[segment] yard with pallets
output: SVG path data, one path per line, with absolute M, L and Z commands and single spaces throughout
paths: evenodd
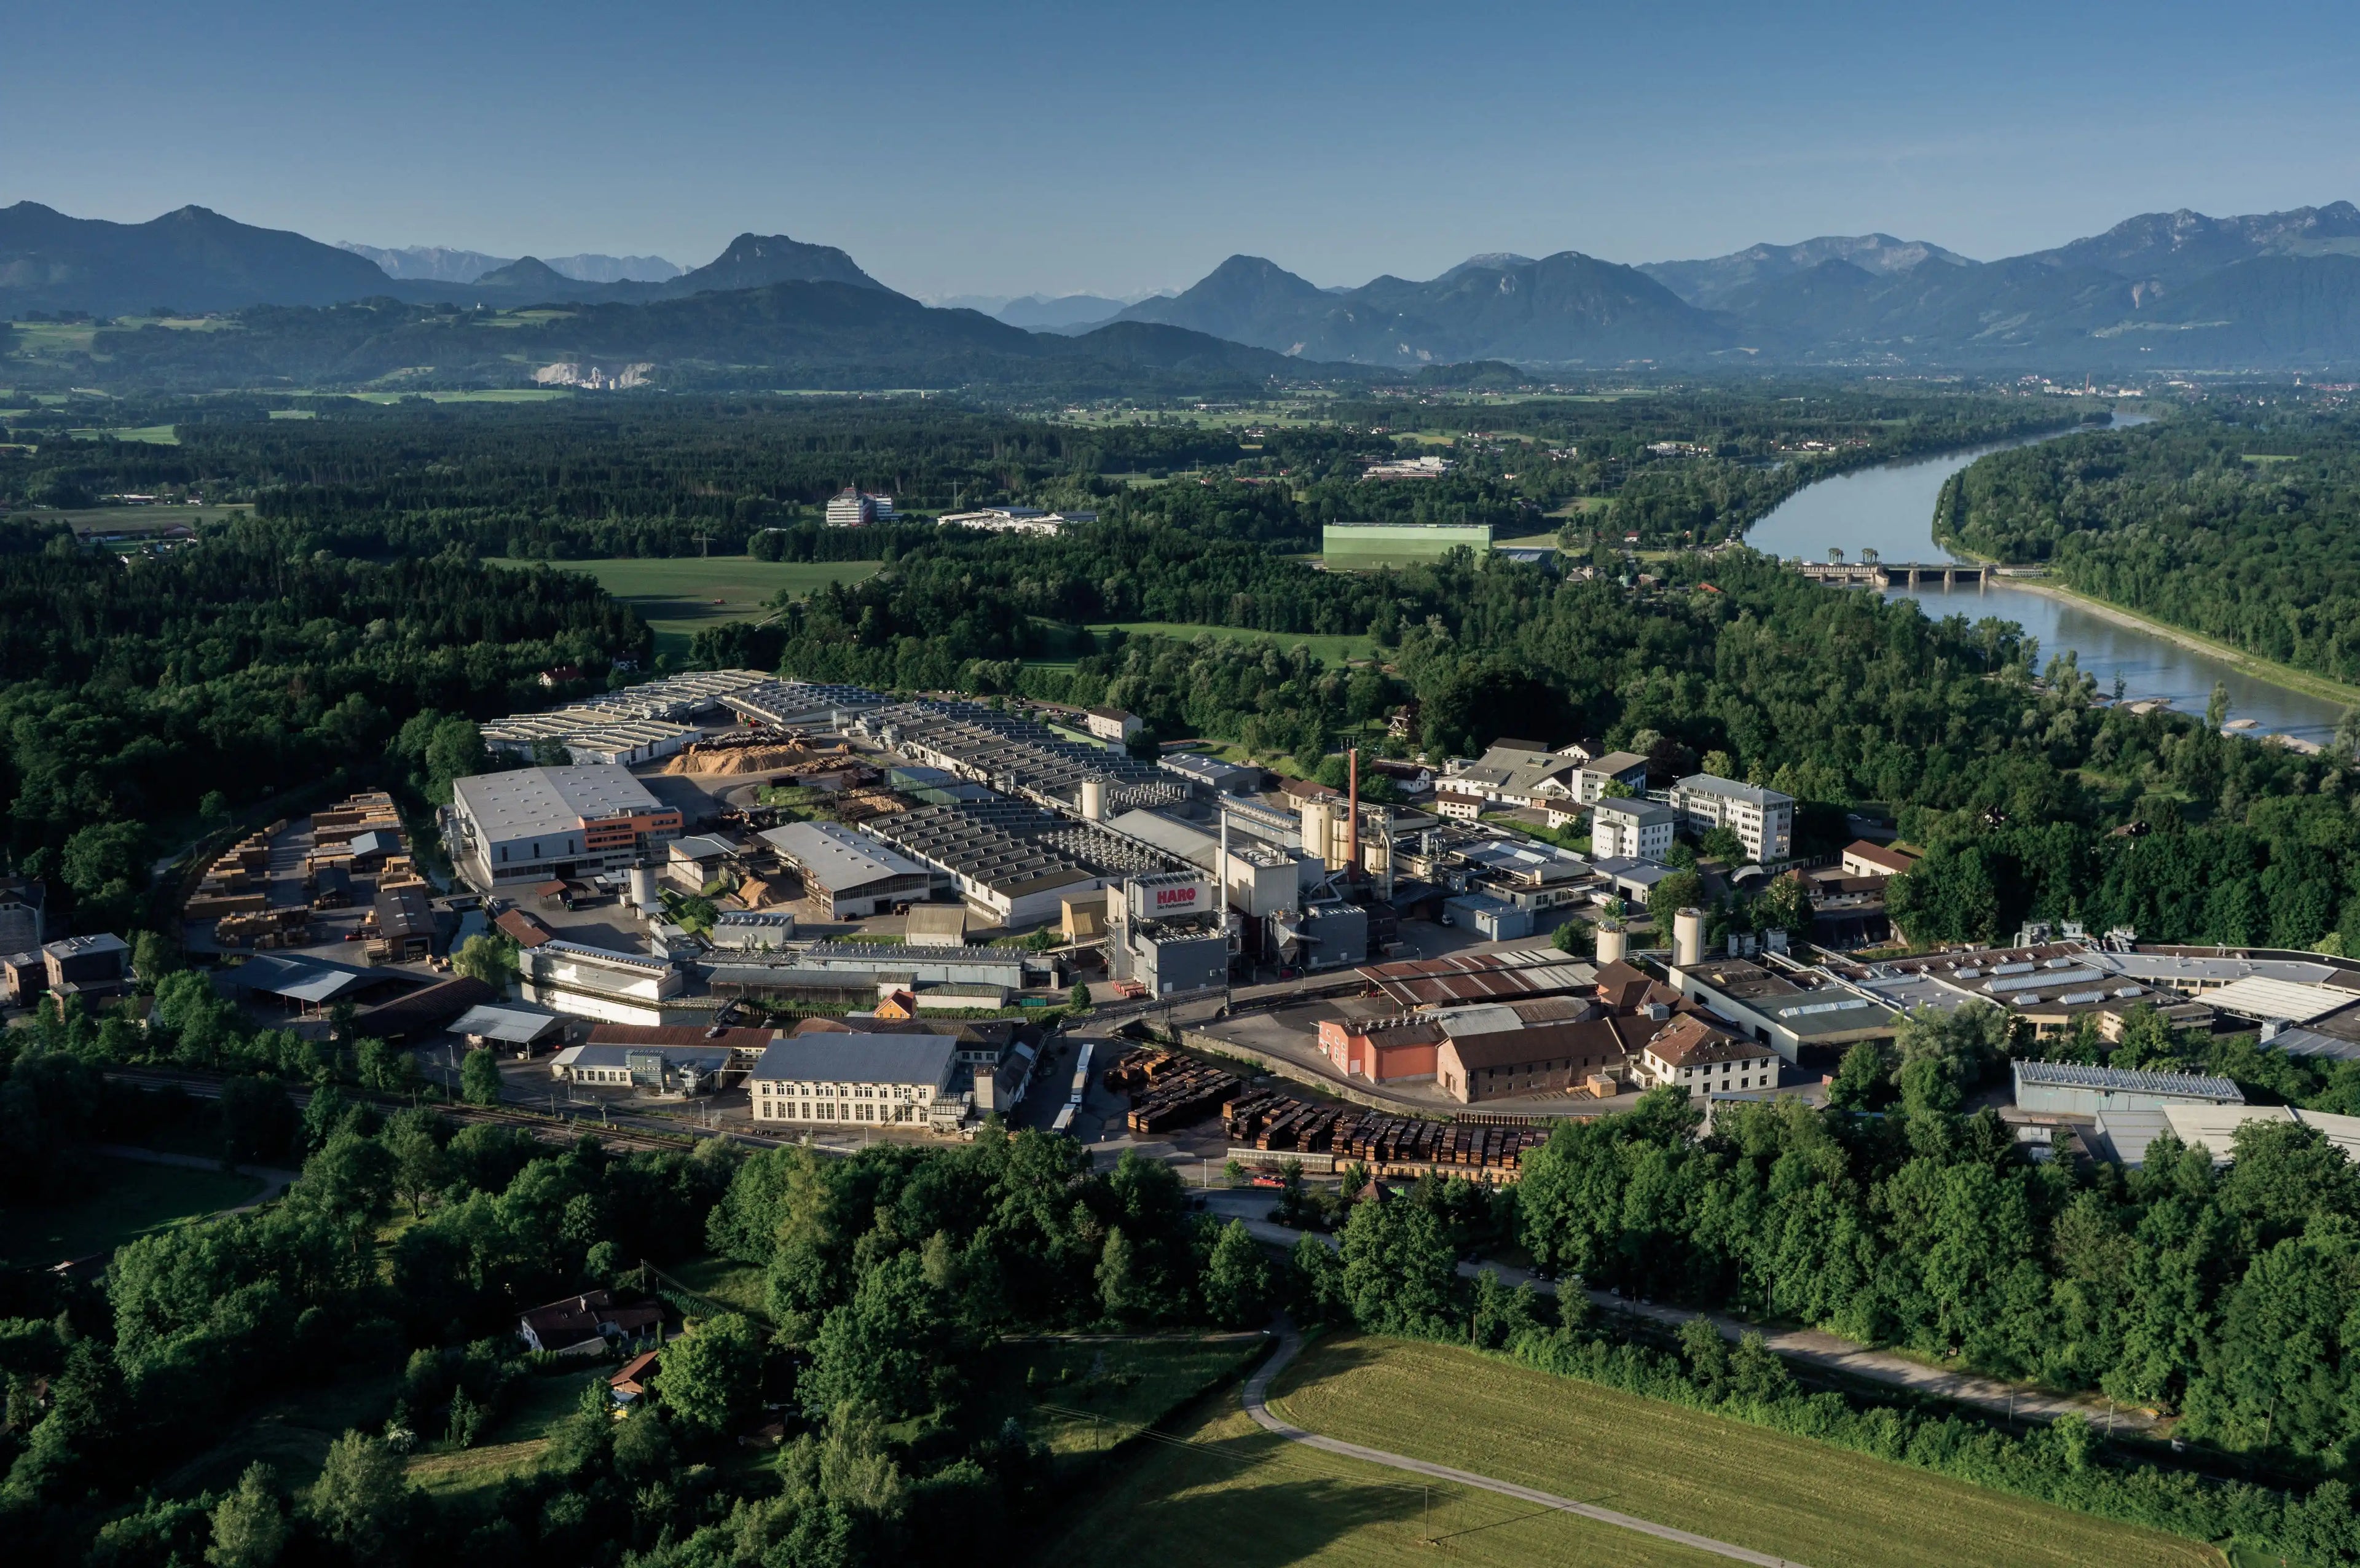
M 554 570 L 592 574 L 609 593 L 630 604 L 656 634 L 657 653 L 678 659 L 686 657 L 694 632 L 732 620 L 760 621 L 769 600 L 783 590 L 803 596 L 833 583 L 859 582 L 880 569 L 877 561 L 798 562 L 762 561 L 740 554 L 711 557 L 650 558 L 608 558 L 534 561 L 506 558 L 489 559 L 486 564 L 521 570 L 545 564 Z

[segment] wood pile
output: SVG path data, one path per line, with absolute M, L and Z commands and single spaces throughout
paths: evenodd
M 1172 1053 L 1134 1050 L 1126 1053 L 1104 1074 L 1105 1086 L 1133 1095 L 1126 1124 L 1132 1133 L 1153 1134 L 1184 1127 L 1214 1114 L 1237 1090 L 1240 1083 L 1232 1073 Z

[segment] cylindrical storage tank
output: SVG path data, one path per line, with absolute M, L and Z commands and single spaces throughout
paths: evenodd
M 1603 964 L 1625 961 L 1627 953 L 1627 932 L 1618 928 L 1612 929 L 1602 926 L 1595 932 L 1595 953 L 1597 964 Z
M 632 905 L 639 909 L 661 909 L 661 902 L 658 889 L 658 875 L 655 868 L 649 866 L 632 866 L 628 874 L 629 897 Z
M 1696 965 L 1701 962 L 1704 945 L 1705 918 L 1701 910 L 1692 908 L 1681 908 L 1674 916 L 1672 932 L 1673 962 L 1675 965 L 1685 968 Z
M 1086 779 L 1080 785 L 1080 808 L 1082 816 L 1087 821 L 1101 822 L 1105 817 L 1105 784 L 1101 779 Z

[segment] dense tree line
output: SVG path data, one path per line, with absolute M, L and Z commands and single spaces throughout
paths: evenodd
M 2360 509 L 2360 415 L 2336 405 L 2281 397 L 2250 402 L 2222 398 L 2183 417 L 2132 429 L 2089 434 L 1986 457 L 1955 478 L 1944 496 L 1938 521 L 1944 536 L 1984 556 L 2009 561 L 2046 562 L 2068 586 L 2283 663 L 2349 682 L 2360 674 L 2360 546 L 2352 525 Z
M 956 1151 L 880 1148 L 827 1163 L 801 1149 L 745 1156 L 725 1139 L 675 1153 L 609 1154 L 593 1138 L 556 1149 L 495 1124 L 454 1127 L 432 1109 L 381 1113 L 322 1091 L 300 1112 L 279 1096 L 273 1158 L 300 1160 L 302 1175 L 279 1203 L 139 1239 L 116 1252 L 102 1300 L 12 1280 L 9 1301 L 33 1312 L 0 1322 L 11 1421 L 0 1434 L 0 1518 L 21 1561 L 125 1564 L 502 1561 L 810 1564 L 1014 1561 L 1022 1525 L 1040 1504 L 1045 1454 L 994 1410 L 989 1346 L 1010 1329 L 1249 1323 L 1266 1313 L 1272 1270 L 1240 1225 L 1218 1229 L 1191 1213 L 1169 1169 L 1131 1160 L 1099 1174 L 1067 1139 L 992 1133 Z M 640 1259 L 670 1264 L 708 1235 L 712 1247 L 768 1272 L 768 1320 L 696 1307 L 701 1322 L 666 1347 L 652 1399 L 619 1425 L 609 1417 L 602 1372 L 587 1382 L 580 1412 L 557 1423 L 545 1466 L 504 1486 L 486 1508 L 439 1508 L 408 1485 L 400 1456 L 416 1443 L 460 1449 L 480 1442 L 527 1377 L 569 1374 L 526 1356 L 513 1332 L 520 1310 L 587 1288 L 635 1289 Z M 105 1083 L 74 1051 L 23 1030 L 0 1081 L 0 1128 L 12 1174 L 42 1149 L 135 1124 L 150 1094 Z M 382 1403 L 335 1443 L 310 1486 L 263 1465 L 216 1478 L 193 1459 L 266 1403 L 326 1383 L 375 1380 Z M 715 1466 L 764 1407 L 787 1410 L 797 1436 L 776 1467 Z M 398 1212 L 413 1220 L 387 1241 L 380 1227 Z
M 451 556 L 358 562 L 300 548 L 280 525 L 252 523 L 164 556 L 123 556 L 82 546 L 61 528 L 11 525 L 0 537 L 0 789 L 8 801 L 10 849 L 20 867 L 52 878 L 99 923 L 126 919 L 164 822 L 193 830 L 210 796 L 217 811 L 374 762 L 405 720 L 430 709 L 481 716 L 508 711 L 526 701 L 538 670 L 568 663 L 605 669 L 617 656 L 645 657 L 649 634 L 636 616 L 579 576 L 498 573 Z
M 1872 1075 L 1874 1101 L 1817 1112 L 1796 1101 L 1723 1109 L 1705 1138 L 1681 1093 L 1657 1090 L 1629 1113 L 1564 1125 L 1527 1161 L 1513 1203 L 1524 1245 L 1561 1282 L 1553 1297 L 1458 1274 L 1475 1208 L 1437 1181 L 1351 1209 L 1335 1248 L 1308 1237 L 1295 1248 L 1290 1279 L 1299 1317 L 1503 1352 L 1527 1364 L 1994 1486 L 2208 1541 L 2235 1537 L 2323 1563 L 2360 1561 L 2347 1475 L 2355 1428 L 2342 1348 L 2354 1287 L 2344 1251 L 2360 1182 L 2342 1154 L 2300 1126 L 2246 1127 L 2228 1170 L 2167 1139 L 2140 1171 L 2026 1162 L 1994 1117 L 1958 1116 L 1959 1089 L 1996 1061 L 1997 1031 L 1972 1019 L 1918 1026 Z M 1755 1334 L 1731 1346 L 1708 1321 L 1691 1321 L 1667 1351 L 1637 1322 L 1592 1309 L 1585 1290 L 1819 1324 L 1871 1343 L 1895 1343 L 1988 1371 L 2176 1410 L 2191 1457 L 2169 1467 L 2115 1452 L 2078 1416 L 2020 1435 L 1994 1417 L 1834 1392 L 1806 1393 Z M 2286 1490 L 2245 1480 L 2245 1458 L 2266 1457 Z

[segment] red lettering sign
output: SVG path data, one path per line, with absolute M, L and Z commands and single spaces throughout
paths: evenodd
M 1159 909 L 1181 905 L 1192 905 L 1196 902 L 1197 890 L 1193 887 L 1182 888 L 1164 888 L 1156 890 L 1156 904 Z

